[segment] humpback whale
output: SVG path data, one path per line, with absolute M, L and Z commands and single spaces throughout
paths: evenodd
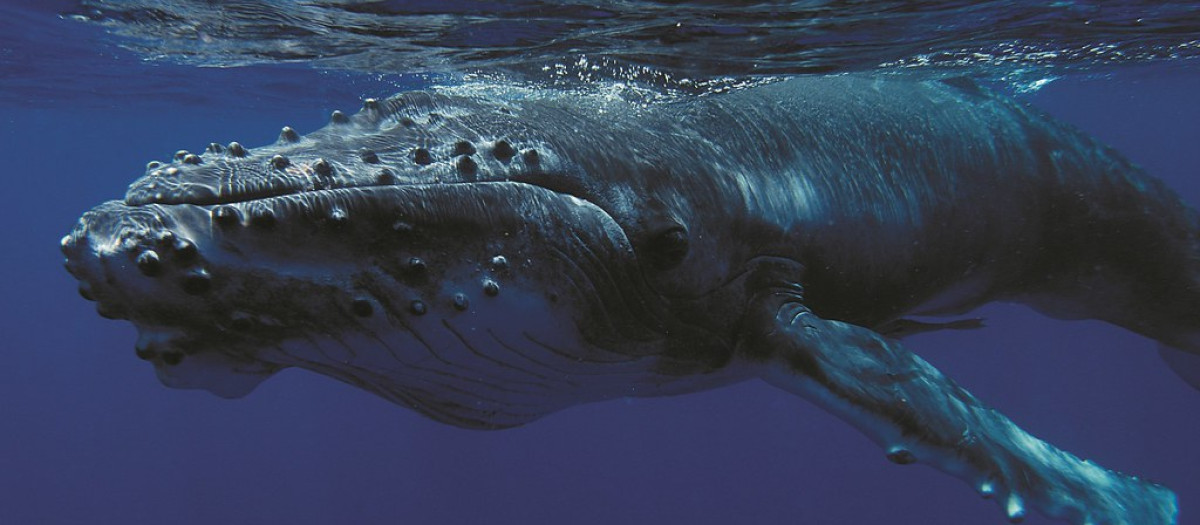
M 613 96 L 527 88 L 493 93 L 450 87 L 367 100 L 355 115 L 334 112 L 327 126 L 305 135 L 285 126 L 276 143 L 252 149 L 233 142 L 151 163 L 123 197 L 88 210 L 62 242 L 67 268 L 103 317 L 130 320 L 138 329 L 137 356 L 151 363 L 164 384 L 239 398 L 281 368 L 299 367 L 338 379 L 453 426 L 484 429 L 515 427 L 571 405 L 624 397 L 673 395 L 759 378 L 830 410 L 877 442 L 895 464 L 925 463 L 965 480 L 1017 522 L 1033 510 L 1077 524 L 1175 524 L 1176 498 L 1167 488 L 1086 461 L 1028 434 L 907 349 L 900 339 L 914 331 L 971 328 L 977 321 L 917 322 L 912 316 L 958 316 L 990 301 L 1018 301 L 1056 318 L 1103 320 L 1156 340 L 1175 352 L 1198 353 L 1197 217 L 1171 190 L 1095 140 L 1028 107 L 965 80 L 924 81 L 851 76 L 793 78 L 721 94 L 650 104 Z

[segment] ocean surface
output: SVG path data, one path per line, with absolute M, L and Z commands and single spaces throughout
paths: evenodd
M 120 195 L 150 160 L 234 139 L 249 146 L 273 142 L 283 124 L 304 132 L 321 127 L 333 109 L 355 110 L 362 100 L 442 82 L 542 83 L 575 90 L 620 81 L 675 98 L 729 90 L 764 76 L 875 71 L 879 74 L 976 77 L 1100 138 L 1176 189 L 1190 204 L 1200 202 L 1200 9 L 1191 3 L 1084 2 L 762 2 L 738 8 L 729 2 L 401 2 L 0 1 L 0 288 L 0 524 L 531 524 L 901 524 L 946 525 L 1005 523 L 999 508 L 959 481 L 924 466 L 897 467 L 857 431 L 799 398 L 757 382 L 674 398 L 621 400 L 575 407 L 524 427 L 493 433 L 448 427 L 331 379 L 297 369 L 282 372 L 242 400 L 160 386 L 149 364 L 134 358 L 132 325 L 100 318 L 62 267 L 59 241 L 85 209 Z M 1182 524 L 1200 524 L 1200 394 L 1168 371 L 1150 341 L 1095 321 L 1052 321 L 1019 306 L 999 304 L 982 308 L 986 329 L 916 335 L 905 344 L 1036 436 L 1108 467 L 1161 482 L 1178 492 Z M 1032 514 L 1025 523 L 1056 523 Z

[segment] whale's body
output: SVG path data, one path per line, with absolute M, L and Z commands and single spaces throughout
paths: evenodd
M 282 367 L 302 367 L 355 384 L 442 421 L 471 428 L 514 427 L 573 404 L 617 397 L 680 394 L 759 376 L 821 404 L 876 438 L 896 463 L 929 462 L 998 497 L 1010 517 L 1018 520 L 1029 506 L 1076 523 L 1173 523 L 1175 510 L 1171 492 L 1077 459 L 1023 432 L 895 342 L 906 330 L 961 326 L 913 324 L 906 315 L 958 315 L 991 300 L 1022 301 L 1056 317 L 1104 319 L 1185 351 L 1195 351 L 1199 298 L 1195 214 L 1168 189 L 1095 141 L 1022 105 L 966 83 L 833 77 L 797 79 L 673 103 L 640 104 L 614 97 L 531 91 L 484 97 L 450 89 L 368 101 L 357 115 L 335 113 L 329 125 L 304 137 L 285 127 L 277 144 L 254 149 L 213 144 L 205 154 L 179 153 L 171 164 L 152 163 L 125 196 L 87 212 L 63 243 L 69 269 L 104 316 L 128 319 L 139 327 L 138 355 L 154 363 L 164 383 L 238 397 Z

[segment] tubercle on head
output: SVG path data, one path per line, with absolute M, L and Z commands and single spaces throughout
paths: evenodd
M 300 141 L 300 136 L 294 129 L 289 126 L 284 126 L 281 131 L 278 142 L 281 143 L 294 143 Z
M 139 240 L 128 248 L 135 266 L 142 276 L 149 278 L 171 277 L 177 280 L 179 289 L 189 295 L 203 295 L 212 288 L 212 277 L 199 253 L 199 249 L 193 241 L 176 234 L 170 230 L 160 231 L 156 236 L 138 236 Z

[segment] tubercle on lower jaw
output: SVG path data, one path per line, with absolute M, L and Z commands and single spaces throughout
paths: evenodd
M 187 204 L 210 205 L 334 188 L 379 186 L 425 182 L 473 182 L 487 180 L 507 180 L 522 174 L 542 172 L 546 167 L 546 143 L 528 139 L 517 139 L 485 132 L 483 137 L 445 111 L 452 106 L 404 104 L 407 98 L 420 99 L 425 94 L 405 94 L 383 101 L 368 98 L 359 112 L 352 117 L 335 110 L 328 125 L 306 136 L 285 125 L 274 144 L 251 150 L 234 141 L 225 146 L 214 141 L 199 155 L 180 149 L 169 163 L 154 161 L 147 164 L 145 175 L 130 186 L 125 198 L 126 205 L 165 204 Z M 430 137 L 446 137 L 432 144 Z M 474 111 L 486 111 L 493 108 L 470 108 Z M 388 143 L 401 145 L 380 147 Z

